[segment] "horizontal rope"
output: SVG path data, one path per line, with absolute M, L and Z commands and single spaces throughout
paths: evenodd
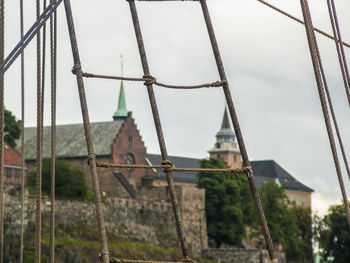
M 290 14 L 263 0 L 256 0 L 276 11 L 284 15 L 301 24 L 306 24 L 302 20 Z M 347 43 L 343 41 L 340 41 L 329 34 L 317 28 L 313 27 L 313 30 L 321 34 L 326 37 L 337 41 L 341 43 L 348 48 L 350 48 L 350 44 Z
M 174 85 L 170 85 L 158 82 L 156 80 L 153 76 L 149 75 L 146 75 L 141 78 L 127 77 L 116 76 L 104 75 L 95 74 L 83 72 L 82 75 L 87 78 L 99 78 L 103 79 L 120 80 L 131 81 L 135 81 L 146 82 L 143 84 L 148 85 L 153 84 L 162 87 L 173 89 L 194 89 L 203 88 L 220 87 L 227 83 L 227 81 L 226 80 L 222 81 L 217 81 L 209 83 L 187 86 Z M 72 71 L 74 75 L 76 72 L 74 67 Z
M 175 262 L 156 261 L 152 261 L 138 260 L 120 259 L 111 257 L 110 259 L 110 263 L 195 263 L 195 261 L 191 259 L 185 259 L 181 261 Z
M 202 0 L 136 0 L 139 1 L 154 2 L 162 2 L 177 1 L 189 1 L 198 2 Z M 135 1 L 133 0 L 126 0 L 129 1 Z
M 213 172 L 234 173 L 250 173 L 251 171 L 251 167 L 235 168 L 234 169 L 228 168 L 220 169 L 198 168 L 178 168 L 173 165 L 170 161 L 166 160 L 162 162 L 164 164 L 158 165 L 142 165 L 136 164 L 132 165 L 124 164 L 118 164 L 106 162 L 104 162 L 96 160 L 96 165 L 97 167 L 106 168 L 124 168 L 145 169 L 165 169 L 168 171 L 174 171 L 195 172 Z

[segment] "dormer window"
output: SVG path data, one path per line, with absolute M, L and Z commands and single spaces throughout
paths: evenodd
M 221 148 L 221 144 L 220 143 L 216 143 L 216 148 L 220 149 Z

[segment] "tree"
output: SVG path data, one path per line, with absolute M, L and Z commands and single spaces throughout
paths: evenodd
M 5 109 L 4 114 L 4 120 L 5 126 L 4 130 L 5 134 L 4 139 L 11 147 L 15 148 L 16 146 L 16 142 L 15 142 L 20 136 L 21 131 L 18 123 L 16 120 L 15 116 L 9 111 Z
M 57 197 L 85 199 L 87 197 L 88 191 L 84 172 L 80 169 L 71 165 L 67 162 L 62 160 L 56 160 L 56 169 L 55 192 Z M 51 194 L 51 162 L 48 158 L 43 160 L 42 179 L 42 191 L 47 194 Z M 35 187 L 35 173 L 32 173 L 28 182 L 31 187 Z
M 336 263 L 345 262 L 350 262 L 350 234 L 349 227 L 346 216 L 344 206 L 342 205 L 334 205 L 329 208 L 328 214 L 323 217 L 318 223 L 318 228 L 319 232 L 317 238 L 320 248 L 322 249 L 321 254 L 325 262 L 332 262 Z
M 302 232 L 297 223 L 296 214 L 294 210 L 299 212 L 299 209 L 288 207 L 289 202 L 283 188 L 278 186 L 274 181 L 270 180 L 262 184 L 259 192 L 266 219 L 270 232 L 271 238 L 275 244 L 281 244 L 285 252 L 288 259 L 296 259 L 303 263 L 306 259 L 306 257 L 303 246 Z
M 245 176 L 226 173 L 213 173 L 201 172 L 199 175 L 199 187 L 205 188 L 206 192 L 206 212 L 208 236 L 215 240 L 217 248 L 223 243 L 234 245 L 239 245 L 246 234 L 246 224 L 252 223 L 254 219 L 254 209 L 247 180 Z M 224 162 L 218 159 L 204 159 L 200 161 L 201 168 L 227 168 Z

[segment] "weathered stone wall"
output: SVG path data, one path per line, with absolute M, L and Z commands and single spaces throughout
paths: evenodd
M 252 249 L 230 248 L 225 249 L 222 248 L 218 249 L 211 249 L 203 250 L 202 257 L 218 260 L 223 263 L 270 263 L 271 261 L 269 257 L 268 251 L 263 249 Z M 279 263 L 286 263 L 285 255 L 282 253 L 277 253 Z
M 111 237 L 118 237 L 134 241 L 147 242 L 166 247 L 179 248 L 179 244 L 176 232 L 172 207 L 169 202 L 161 201 L 155 201 L 115 198 L 109 198 L 103 204 L 106 228 Z M 200 256 L 202 248 L 207 248 L 207 243 L 204 208 L 204 199 L 200 199 L 204 194 L 203 189 L 192 188 L 190 189 L 177 189 L 180 196 L 180 205 L 183 218 L 184 231 L 188 242 L 193 253 Z M 97 229 L 97 221 L 95 215 L 95 208 L 93 202 L 72 201 L 64 200 L 57 200 L 56 207 L 56 224 L 61 229 Z M 20 209 L 19 188 L 11 187 L 7 192 L 5 196 L 5 231 L 7 236 L 19 236 L 20 232 Z M 25 209 L 25 231 L 34 233 L 34 224 L 35 198 L 29 198 L 26 194 Z M 50 199 L 44 198 L 42 202 L 42 215 L 44 228 L 48 228 L 50 213 Z M 192 198 L 199 198 L 195 202 Z

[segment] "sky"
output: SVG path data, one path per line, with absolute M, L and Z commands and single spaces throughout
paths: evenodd
M 315 190 L 313 194 L 313 209 L 315 213 L 324 214 L 330 204 L 340 203 L 341 195 L 320 105 L 304 27 L 254 0 L 207 0 L 208 5 L 231 91 L 249 156 L 251 160 L 274 160 L 301 182 Z M 136 2 L 151 74 L 160 82 L 181 85 L 199 84 L 219 80 L 218 74 L 200 6 L 197 2 Z M 83 71 L 90 73 L 120 75 L 121 53 L 124 58 L 124 76 L 141 77 L 143 73 L 128 4 L 120 0 L 73 0 L 72 7 Z M 215 144 L 215 134 L 219 130 L 225 106 L 222 88 L 180 91 L 154 87 L 166 142 L 169 155 L 203 158 L 208 157 L 208 150 Z M 58 8 L 58 61 L 57 124 L 82 123 L 80 106 L 75 77 L 71 72 L 73 63 L 63 4 Z M 334 41 L 317 35 L 319 45 L 346 150 L 348 154 L 350 141 L 349 108 L 347 103 L 336 53 Z M 149 153 L 160 153 L 146 89 L 142 83 L 124 82 L 128 109 L 132 113 Z M 120 81 L 85 79 L 85 86 L 91 122 L 109 121 L 117 106 Z M 25 126 L 36 126 L 36 44 L 33 40 L 25 52 Z M 20 63 L 18 59 L 5 75 L 5 104 L 17 117 L 21 119 L 20 90 Z M 5 13 L 6 17 L 6 55 L 20 39 L 19 22 L 19 1 L 6 1 Z M 314 26 L 331 33 L 331 29 L 326 2 L 321 0 L 309 1 Z M 350 2 L 346 0 L 337 0 L 336 4 L 343 40 L 350 41 L 350 17 L 347 12 L 350 8 Z M 268 0 L 273 4 L 302 19 L 300 0 Z M 25 29 L 29 28 L 35 20 L 35 0 L 26 0 L 25 5 Z M 50 125 L 49 73 L 46 79 L 44 125 Z M 350 189 L 347 177 L 344 173 L 347 190 Z M 347 48 L 346 53 L 349 59 L 350 52 Z

